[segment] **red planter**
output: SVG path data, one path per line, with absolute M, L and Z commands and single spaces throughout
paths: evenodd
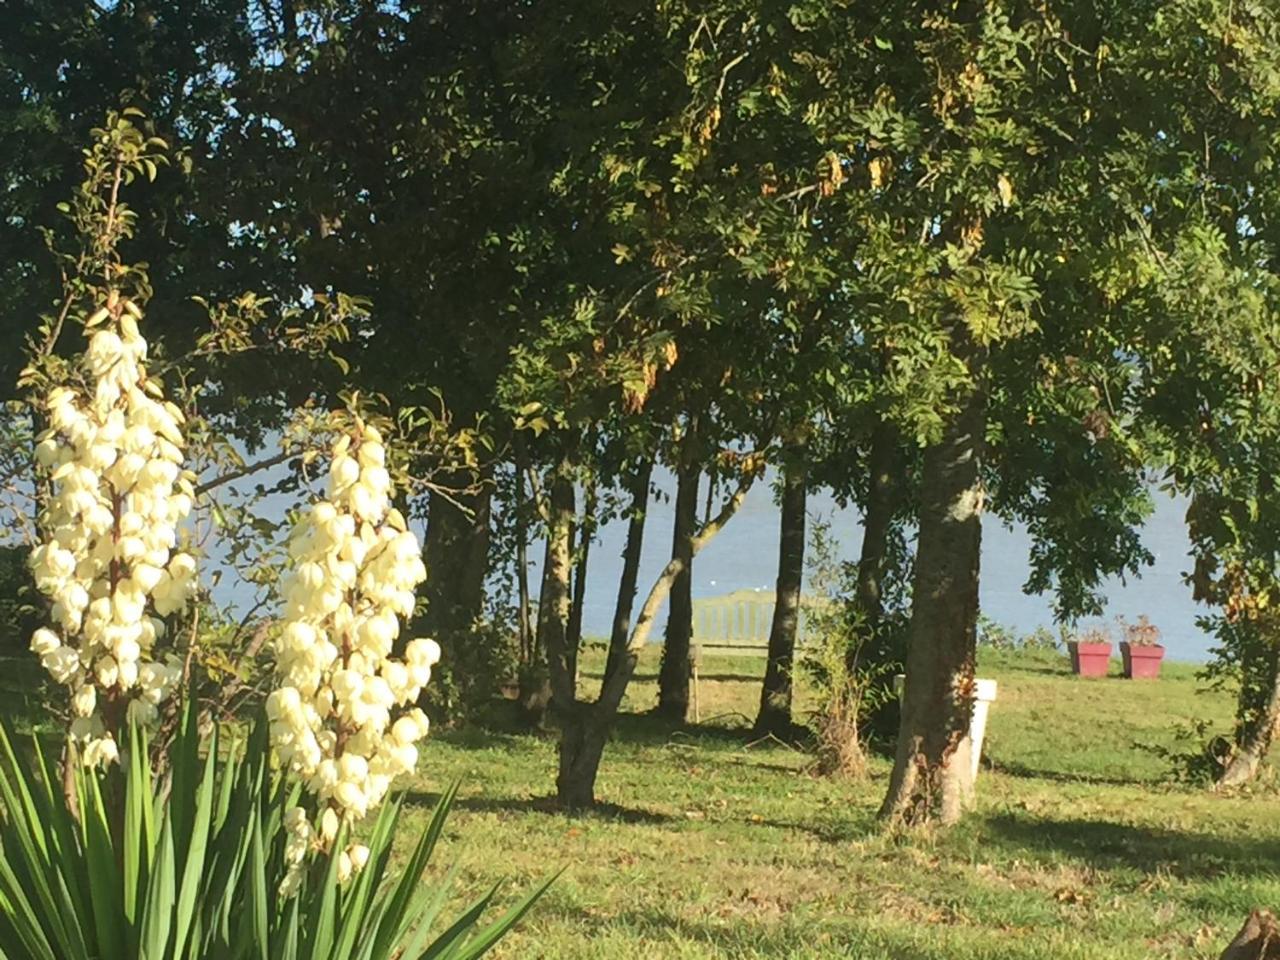
M 1068 643 L 1073 672 L 1081 676 L 1102 677 L 1107 675 L 1112 648 L 1110 643 L 1085 643 L 1073 641 Z
M 1165 652 L 1163 645 L 1138 645 L 1122 642 L 1120 645 L 1123 663 L 1124 677 L 1132 679 L 1158 679 L 1160 671 L 1160 664 Z

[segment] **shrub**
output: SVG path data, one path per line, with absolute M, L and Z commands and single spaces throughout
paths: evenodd
M 290 872 L 288 814 L 298 791 L 272 769 L 266 721 L 261 716 L 245 740 L 222 749 L 215 731 L 204 755 L 193 710 L 166 751 L 171 772 L 166 784 L 151 774 L 145 733 L 136 724 L 123 736 L 122 764 L 107 769 L 73 767 L 79 819 L 67 805 L 38 739 L 26 740 L 31 755 L 19 757 L 16 740 L 6 726 L 0 732 L 0 955 L 33 960 L 97 960 L 108 956 L 157 960 L 384 960 L 435 957 L 474 958 L 483 954 L 522 916 L 546 886 L 536 889 L 495 922 L 479 927 L 492 890 L 442 930 L 438 922 L 446 887 L 431 890 L 420 882 L 434 851 L 456 789 L 447 789 L 399 874 L 390 871 L 391 846 L 403 808 L 399 798 L 382 807 L 368 834 L 368 863 L 348 888 L 338 885 L 342 840 L 300 875 L 296 897 L 282 898 L 275 894 Z

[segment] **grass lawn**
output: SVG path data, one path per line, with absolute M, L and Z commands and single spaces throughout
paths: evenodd
M 1224 729 L 1231 711 L 1228 695 L 1198 693 L 1192 667 L 1166 664 L 1165 677 L 1153 683 L 1073 678 L 1060 656 L 984 652 L 979 673 L 1000 681 L 988 734 L 989 767 L 979 776 L 979 807 L 964 825 L 948 833 L 889 836 L 873 820 L 890 765 L 877 758 L 866 781 L 831 781 L 810 776 L 807 756 L 777 743 L 749 744 L 742 730 L 754 708 L 762 662 L 746 659 L 709 662 L 703 669 L 701 726 L 673 729 L 629 713 L 607 751 L 598 786 L 607 811 L 575 819 L 554 811 L 548 802 L 555 766 L 555 738 L 476 731 L 441 732 L 424 745 L 418 796 L 425 804 L 445 782 L 462 777 L 462 795 L 432 871 L 437 878 L 456 861 L 460 900 L 504 879 L 500 903 L 562 866 L 566 872 L 495 956 L 510 958 L 899 958 L 903 960 L 1216 958 L 1252 906 L 1280 904 L 1280 808 L 1271 789 L 1229 798 L 1166 783 L 1168 766 L 1149 747 L 1175 745 L 1175 726 L 1203 717 Z M 641 712 L 655 700 L 656 659 L 644 665 L 627 708 Z M 413 829 L 426 817 L 421 807 L 406 822 Z

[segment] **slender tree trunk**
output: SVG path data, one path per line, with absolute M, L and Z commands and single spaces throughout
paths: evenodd
M 631 489 L 632 503 L 627 535 L 623 553 L 623 569 L 618 588 L 605 671 L 606 678 L 617 670 L 620 658 L 625 655 L 631 622 L 631 618 L 637 587 L 653 465 L 653 458 L 648 458 L 633 481 Z
M 894 822 L 919 823 L 935 819 L 947 825 L 958 820 L 973 798 L 969 729 L 972 705 L 981 530 L 982 489 L 979 470 L 985 426 L 985 409 L 978 349 L 965 336 L 960 345 L 969 351 L 975 387 L 944 426 L 942 440 L 924 452 L 919 533 L 904 694 L 895 765 L 881 815 Z
M 888 560 L 889 531 L 901 497 L 901 474 L 898 432 L 891 423 L 881 419 L 873 431 L 868 467 L 870 472 L 868 496 L 863 519 L 863 536 L 857 572 L 855 597 L 866 631 L 873 634 L 880 629 L 883 616 L 883 589 Z
M 533 660 L 521 676 L 520 704 L 528 722 L 534 726 L 542 724 L 547 709 L 561 706 L 568 710 L 574 699 L 573 674 L 569 672 L 567 685 L 562 671 L 568 668 L 567 635 L 570 606 L 571 549 L 575 514 L 575 496 L 571 466 L 563 460 L 553 473 L 549 484 L 547 514 L 547 534 L 539 600 Z
M 543 594 L 540 601 L 541 646 L 547 659 L 551 691 L 551 708 L 555 711 L 570 711 L 576 702 L 576 689 L 572 655 L 568 641 L 568 630 L 571 607 L 570 583 L 572 564 L 571 544 L 576 517 L 575 494 L 571 465 L 563 460 L 550 482 L 547 563 Z
M 701 471 L 689 455 L 684 466 L 679 470 L 674 512 L 672 558 L 680 562 L 680 571 L 671 588 L 664 646 L 659 676 L 659 697 L 656 714 L 682 723 L 686 719 L 690 702 L 692 619 L 692 545 L 697 525 L 697 496 Z M 692 430 L 686 443 L 692 442 Z
M 430 498 L 424 557 L 429 573 L 426 589 L 428 603 L 424 618 L 425 628 L 443 645 L 456 635 L 469 633 L 475 620 L 483 612 L 484 586 L 488 570 L 492 484 L 491 471 L 480 476 L 474 491 L 452 494 L 453 501 L 438 493 Z M 468 482 L 471 478 L 459 476 L 454 478 L 459 484 Z
M 427 604 L 421 623 L 424 633 L 437 641 L 443 650 L 443 669 L 448 671 L 457 651 L 464 650 L 471 641 L 475 623 L 483 612 L 489 558 L 492 473 L 487 471 L 478 478 L 459 474 L 445 480 L 458 487 L 473 484 L 473 489 L 452 494 L 453 502 L 443 495 L 433 493 L 430 498 L 423 558 L 429 574 L 425 589 Z
M 1271 645 L 1268 667 L 1271 680 L 1270 692 L 1255 721 L 1243 730 L 1236 751 L 1218 778 L 1216 787 L 1227 788 L 1240 786 L 1253 780 L 1268 752 L 1272 742 L 1280 730 L 1280 647 L 1273 641 Z
M 596 527 L 597 491 L 595 480 L 593 476 L 585 488 L 583 513 L 577 525 L 577 553 L 574 564 L 572 598 L 567 631 L 567 643 L 571 667 L 576 677 L 578 659 L 581 648 L 587 572 L 592 541 Z
M 884 581 L 889 567 L 889 541 L 894 519 L 900 509 L 905 493 L 900 435 L 892 423 L 881 418 L 873 430 L 868 464 L 869 476 L 868 496 L 864 506 L 862 540 L 855 587 L 855 604 L 861 618 L 858 632 L 845 652 L 845 665 L 848 677 L 853 681 L 865 667 L 896 661 L 901 654 L 892 649 L 884 628 Z M 857 716 L 858 732 L 868 732 L 890 739 L 896 730 L 899 717 L 898 702 L 891 697 L 870 697 L 874 707 L 864 712 L 854 703 L 838 704 L 843 716 Z M 847 689 L 856 693 L 856 682 Z
M 595 804 L 595 785 L 604 748 L 621 703 L 634 672 L 639 655 L 647 642 L 657 613 L 668 597 L 674 582 L 686 565 L 681 558 L 673 557 L 651 588 L 615 669 L 607 673 L 598 698 L 594 703 L 576 704 L 562 723 L 557 784 L 557 794 L 560 804 L 569 809 L 582 809 Z M 717 534 L 740 507 L 755 478 L 754 472 L 747 472 L 718 515 L 707 523 L 693 540 L 693 556 Z
M 754 736 L 790 736 L 792 725 L 792 677 L 804 568 L 806 513 L 806 468 L 803 445 L 797 445 L 784 469 L 781 503 L 779 560 L 775 594 L 775 603 L 768 645 L 768 657 L 758 713 L 754 726 Z
M 532 663 L 534 638 L 530 612 L 531 601 L 528 570 L 528 519 L 525 502 L 525 480 L 522 465 L 517 461 L 516 466 L 514 509 L 515 513 L 518 609 L 517 613 L 520 650 L 520 669 Z
M 555 548 L 554 539 L 549 533 L 544 542 L 544 550 L 536 617 L 528 659 L 520 665 L 518 703 L 526 721 L 532 728 L 542 725 L 552 695 L 546 646 L 548 628 L 547 618 L 554 615 L 547 599 L 555 594 L 555 585 L 551 582 L 553 558 Z

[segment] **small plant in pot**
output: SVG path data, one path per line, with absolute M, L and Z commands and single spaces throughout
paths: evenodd
M 1105 628 L 1091 628 L 1067 643 L 1073 672 L 1079 676 L 1102 677 L 1107 675 L 1112 649 L 1112 642 L 1110 634 Z
M 1146 615 L 1141 615 L 1135 624 L 1121 621 L 1124 639 L 1120 644 L 1122 657 L 1124 677 L 1131 679 L 1155 679 L 1159 677 L 1161 663 L 1166 649 L 1160 644 L 1161 633 Z

